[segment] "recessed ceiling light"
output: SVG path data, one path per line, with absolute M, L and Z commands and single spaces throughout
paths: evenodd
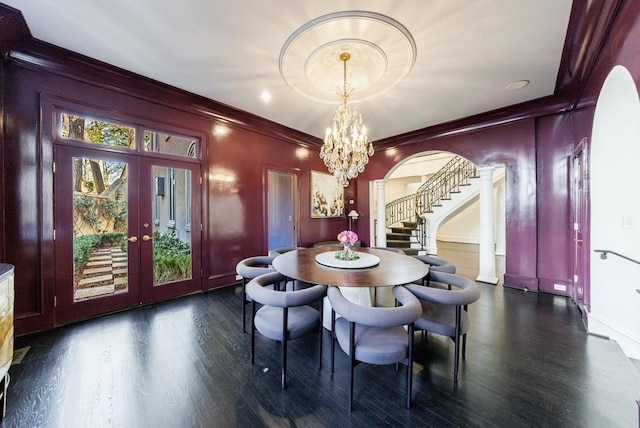
M 515 90 L 523 88 L 528 85 L 529 85 L 530 81 L 528 80 L 520 80 L 509 83 L 505 88 L 505 89 L 510 90 Z
M 264 103 L 269 103 L 271 100 L 271 95 L 268 91 L 264 90 L 261 94 L 260 97 Z

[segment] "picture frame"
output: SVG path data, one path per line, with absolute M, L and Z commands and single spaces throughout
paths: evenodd
M 310 176 L 310 208 L 311 218 L 332 218 L 344 216 L 344 188 L 333 175 L 315 171 L 311 171 Z

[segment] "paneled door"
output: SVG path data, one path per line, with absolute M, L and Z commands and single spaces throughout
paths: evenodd
M 54 203 L 56 302 L 56 325 L 199 290 L 201 285 L 200 262 L 200 201 L 199 164 L 171 160 L 150 158 L 123 153 L 60 145 L 55 148 Z
M 571 294 L 573 301 L 581 307 L 585 304 L 589 305 L 589 238 L 588 234 L 589 220 L 588 216 L 589 210 L 588 204 L 589 198 L 588 139 L 584 138 L 578 145 L 574 151 L 573 158 L 572 202 L 573 226 L 574 231 L 573 262 L 573 280 Z
M 296 174 L 288 172 L 269 169 L 267 172 L 267 219 L 268 251 L 285 247 L 293 247 L 297 245 L 297 178 Z

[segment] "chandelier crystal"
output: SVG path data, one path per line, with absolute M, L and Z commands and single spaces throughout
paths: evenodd
M 342 99 L 342 103 L 338 108 L 333 119 L 331 128 L 327 129 L 323 145 L 320 152 L 320 157 L 324 162 L 328 169 L 344 187 L 348 186 L 349 180 L 355 178 L 364 171 L 365 166 L 374 152 L 372 144 L 368 140 L 361 116 L 356 110 L 351 111 L 347 105 L 347 99 L 351 92 L 347 84 L 347 62 L 352 56 L 347 52 L 342 52 L 339 58 L 343 63 L 344 77 L 342 90 L 337 93 Z

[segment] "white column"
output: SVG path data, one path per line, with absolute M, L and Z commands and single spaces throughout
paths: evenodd
M 506 252 L 506 224 L 505 201 L 505 179 L 500 179 L 496 187 L 496 198 L 495 205 L 496 209 L 495 214 L 496 218 L 495 222 L 496 226 L 496 256 L 505 256 Z
M 376 180 L 377 192 L 377 216 L 376 239 L 376 246 L 381 247 L 386 247 L 386 228 L 385 209 L 386 201 L 385 190 L 386 180 Z
M 477 167 L 480 174 L 480 193 L 479 197 L 480 213 L 480 234 L 479 257 L 479 274 L 476 280 L 492 284 L 497 284 L 498 280 L 496 276 L 495 247 L 494 199 L 493 180 L 494 167 Z

